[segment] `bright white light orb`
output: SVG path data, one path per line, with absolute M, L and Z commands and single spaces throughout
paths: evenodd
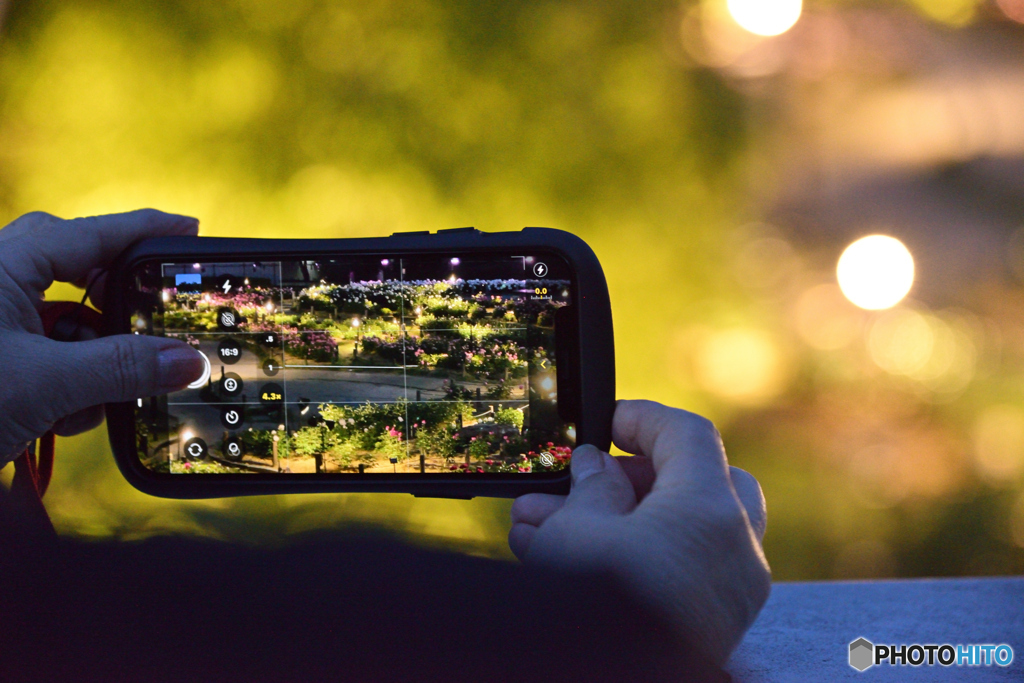
M 775 36 L 784 33 L 794 26 L 802 14 L 802 0 L 728 0 L 727 4 L 729 12 L 738 25 L 751 33 L 762 36 Z
M 898 239 L 882 235 L 872 235 L 860 239 L 848 246 L 840 258 L 837 267 L 837 275 L 839 286 L 846 298 L 858 307 L 869 310 L 881 310 L 893 307 L 905 297 L 913 285 L 915 271 L 913 257 L 907 248 Z

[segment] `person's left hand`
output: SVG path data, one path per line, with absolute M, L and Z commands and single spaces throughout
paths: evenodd
M 28 443 L 51 429 L 59 435 L 72 435 L 92 428 L 103 422 L 103 403 L 133 400 L 180 389 L 200 376 L 204 364 L 199 354 L 184 343 L 175 340 L 139 335 L 123 335 L 77 342 L 57 342 L 45 338 L 39 312 L 45 308 L 44 293 L 54 281 L 82 284 L 89 278 L 96 280 L 91 292 L 92 301 L 102 301 L 104 277 L 101 273 L 129 244 L 148 237 L 198 234 L 198 220 L 148 209 L 129 213 L 65 220 L 40 212 L 23 215 L 0 231 L 0 346 L 4 373 L 0 389 L 0 468 L 18 456 Z

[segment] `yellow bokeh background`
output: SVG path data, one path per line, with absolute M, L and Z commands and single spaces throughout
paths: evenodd
M 899 46 L 906 35 L 954 62 L 960 44 L 994 31 L 1019 46 L 1021 29 L 993 4 L 972 0 L 806 3 L 794 27 L 779 37 L 754 36 L 731 19 L 725 2 L 489 3 L 408 2 L 75 0 L 7 3 L 0 35 L 0 224 L 33 209 L 68 217 L 152 207 L 199 217 L 204 236 L 357 237 L 473 225 L 488 232 L 544 225 L 577 233 L 593 247 L 605 269 L 613 302 L 619 397 L 652 399 L 706 414 L 719 424 L 732 461 L 760 478 L 770 506 L 766 550 L 778 579 L 1024 572 L 1024 332 L 1023 243 L 1012 225 L 996 234 L 984 278 L 945 267 L 953 236 L 908 226 L 900 209 L 828 214 L 846 183 L 877 180 L 1021 154 L 1024 139 L 998 122 L 1015 120 L 1024 68 L 998 65 L 988 80 L 935 75 Z M 156 499 L 136 492 L 119 476 L 102 429 L 58 442 L 58 464 L 46 505 L 61 533 L 130 539 L 158 533 L 188 533 L 252 543 L 282 543 L 305 530 L 368 525 L 425 544 L 507 559 L 508 500 L 444 501 L 400 495 L 339 494 L 183 502 Z M 834 277 L 838 257 L 857 236 L 903 233 L 919 267 L 909 297 L 887 311 L 862 311 L 845 299 Z M 50 299 L 78 298 L 81 291 L 58 283 L 47 294 Z

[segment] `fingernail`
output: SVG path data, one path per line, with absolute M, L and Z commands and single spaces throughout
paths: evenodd
M 165 393 L 185 387 L 199 378 L 205 370 L 205 362 L 203 357 L 200 353 L 185 345 L 178 345 L 160 350 L 158 357 L 158 374 L 157 378 L 158 388 L 161 393 Z
M 573 453 L 571 460 L 571 471 L 573 483 L 578 484 L 587 478 L 604 470 L 605 466 L 604 456 L 602 452 L 594 446 L 589 444 L 578 447 Z
M 178 214 L 176 217 L 176 222 L 178 229 L 188 233 L 195 233 L 199 228 L 200 222 L 198 218 Z

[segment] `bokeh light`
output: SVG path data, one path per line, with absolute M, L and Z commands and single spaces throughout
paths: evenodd
M 738 328 L 713 332 L 707 335 L 698 347 L 696 355 L 696 376 L 701 385 L 707 390 L 732 402 L 746 404 L 756 404 L 776 396 L 783 387 L 785 377 L 783 358 L 779 346 L 768 333 L 760 330 Z
M 988 408 L 979 415 L 974 426 L 974 456 L 979 475 L 990 484 L 1004 485 L 1017 479 L 1024 470 L 1024 410 L 1012 405 L 996 405 Z
M 725 0 L 706 0 L 690 7 L 684 16 L 681 28 L 682 45 L 688 55 L 698 63 L 708 67 L 725 69 L 746 77 L 758 77 L 774 72 L 779 67 L 776 52 L 767 45 L 773 42 L 764 37 L 750 32 L 741 27 L 732 16 Z
M 861 308 L 869 310 L 881 310 L 893 307 L 908 294 L 913 284 L 915 271 L 913 258 L 908 249 L 897 239 L 883 235 L 870 235 L 856 241 L 845 250 L 839 260 L 837 268 L 837 278 L 843 294 L 853 303 Z
M 792 28 L 799 19 L 802 12 L 802 0 L 728 0 L 728 8 L 732 17 L 741 27 L 750 32 L 762 36 L 774 36 L 782 34 Z
M 911 0 L 917 9 L 928 18 L 952 26 L 963 26 L 976 17 L 978 6 L 983 0 Z
M 1020 23 L 1024 23 L 1024 0 L 997 0 L 998 5 L 1004 14 L 1009 18 Z
M 874 361 L 881 367 L 890 373 L 910 376 L 920 371 L 928 363 L 935 345 L 935 335 L 927 319 L 917 311 L 899 310 L 879 318 L 872 327 L 869 337 L 869 350 Z
M 873 444 L 854 453 L 849 463 L 848 485 L 860 503 L 868 508 L 889 508 L 899 503 L 906 498 L 909 492 L 908 482 L 913 479 L 913 474 L 907 472 L 909 461 L 899 449 L 889 444 Z
M 753 240 L 740 249 L 736 257 L 736 276 L 742 283 L 751 287 L 767 290 L 778 290 L 793 273 L 799 265 L 799 260 L 792 247 L 786 240 L 775 237 L 769 237 Z
M 977 346 L 963 322 L 953 319 L 946 320 L 939 316 L 912 310 L 898 309 L 884 314 L 875 321 L 869 332 L 868 343 L 870 355 L 877 365 L 892 374 L 905 376 L 920 383 L 923 388 L 940 393 L 954 393 L 963 390 L 974 376 L 977 356 Z
M 807 344 L 819 350 L 834 350 L 846 347 L 859 337 L 863 326 L 863 311 L 851 305 L 836 284 L 828 283 L 815 286 L 805 291 L 797 300 L 795 311 L 797 331 Z

